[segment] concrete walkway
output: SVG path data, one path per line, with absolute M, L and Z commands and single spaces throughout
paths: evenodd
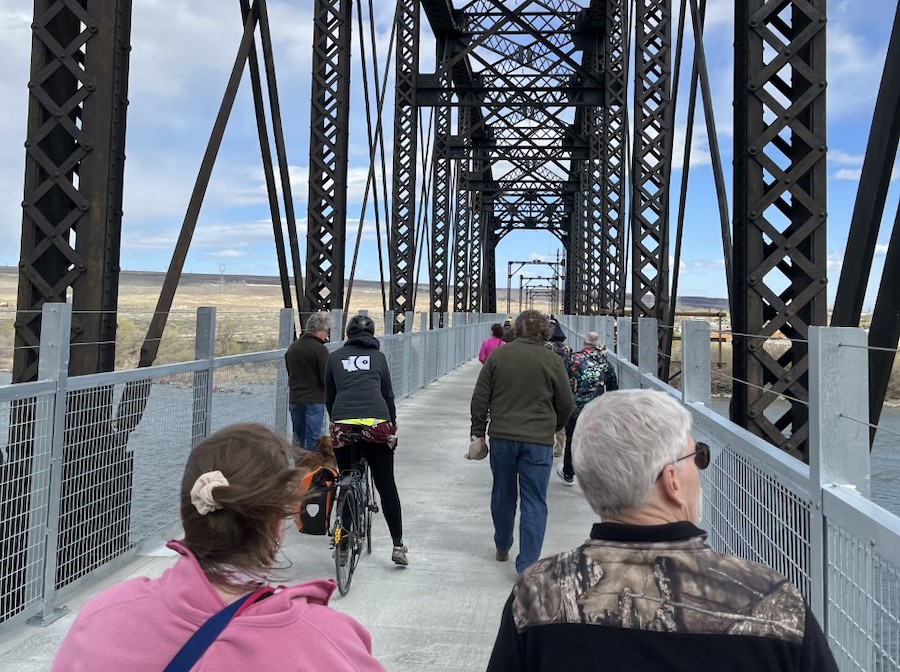
M 509 563 L 496 562 L 489 506 L 491 478 L 488 462 L 464 460 L 469 438 L 469 399 L 481 365 L 475 359 L 398 405 L 399 444 L 396 455 L 396 472 L 404 513 L 404 537 L 409 549 L 410 567 L 403 569 L 390 562 L 391 542 L 382 516 L 376 516 L 372 556 L 362 556 L 347 597 L 335 593 L 330 605 L 357 618 L 372 634 L 375 655 L 389 671 L 462 672 L 486 669 L 502 609 L 516 576 L 513 560 L 517 548 L 514 544 Z M 162 546 L 156 554 L 142 555 L 99 584 L 71 596 L 64 605 L 72 611 L 48 627 L 20 626 L 0 634 L 0 668 L 6 672 L 29 672 L 48 669 L 63 637 L 80 607 L 96 593 L 121 580 L 140 575 L 159 576 L 174 560 Z M 577 487 L 568 487 L 553 473 L 549 490 L 550 517 L 543 549 L 546 556 L 576 546 L 586 538 L 594 518 Z M 288 583 L 333 576 L 333 563 L 326 538 L 302 535 L 290 529 L 283 549 L 292 566 L 278 575 L 278 582 Z

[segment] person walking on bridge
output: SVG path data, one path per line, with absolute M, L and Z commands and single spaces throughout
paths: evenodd
M 513 531 L 518 497 L 521 501 L 519 533 L 519 553 L 514 564 L 520 573 L 540 556 L 547 520 L 546 494 L 552 465 L 554 433 L 563 427 L 571 411 L 573 401 L 562 359 L 542 345 L 550 334 L 548 319 L 537 310 L 525 310 L 515 320 L 515 341 L 493 351 L 482 367 L 471 400 L 471 436 L 483 439 L 487 431 L 490 436 L 490 464 L 493 476 L 491 507 L 497 561 L 506 561 L 513 542 Z M 486 427 L 490 413 L 490 428 Z
M 325 410 L 324 399 L 325 395 L 324 382 L 325 367 L 328 355 L 328 351 L 325 344 L 328 340 L 330 328 L 330 316 L 322 311 L 308 316 L 304 333 L 289 346 L 285 354 L 285 363 L 288 374 L 289 398 L 288 408 L 291 416 L 295 449 L 295 459 L 305 451 L 314 451 L 318 439 L 323 435 Z
M 700 471 L 710 463 L 710 448 L 691 437 L 691 417 L 685 407 L 664 393 L 644 389 L 609 392 L 586 404 L 575 427 L 572 450 L 581 489 L 600 522 L 592 526 L 589 539 L 576 549 L 537 561 L 520 576 L 506 604 L 487 672 L 547 671 L 603 668 L 606 672 L 653 672 L 666 670 L 764 672 L 838 672 L 822 630 L 796 587 L 780 574 L 764 565 L 713 551 L 706 542 L 706 533 L 698 527 L 702 513 Z

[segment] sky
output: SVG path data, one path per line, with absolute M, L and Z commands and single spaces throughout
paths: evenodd
M 122 269 L 164 271 L 168 267 L 204 151 L 238 47 L 242 28 L 238 3 L 219 0 L 134 0 L 121 261 Z M 867 0 L 864 13 L 858 0 L 831 0 L 828 21 L 828 249 L 829 301 L 833 301 L 897 0 Z M 185 265 L 185 272 L 276 275 L 278 271 L 248 79 L 244 76 Z M 5 109 L 0 118 L 0 265 L 15 265 L 19 259 L 26 118 L 33 0 L 4 0 L 0 5 L 0 40 L 7 46 L 0 76 L 0 95 Z M 299 232 L 305 237 L 308 188 L 312 0 L 268 1 L 284 130 Z M 720 228 L 705 127 L 700 116 L 694 130 L 679 294 L 726 297 Z M 733 2 L 710 0 L 704 44 L 710 68 L 717 134 L 731 203 L 733 60 Z M 353 255 L 369 161 L 358 35 L 354 23 L 348 210 L 348 260 Z M 519 231 L 504 237 L 497 249 L 498 301 L 504 301 L 509 260 L 554 260 L 562 247 L 550 233 Z M 873 306 L 900 190 L 895 168 L 865 306 Z M 363 218 L 363 233 L 356 277 L 370 280 L 379 278 L 374 217 L 371 202 Z M 382 73 L 388 48 L 394 0 L 373 0 L 374 21 Z M 687 102 L 686 85 L 678 103 L 671 203 L 674 228 Z M 420 72 L 433 71 L 434 47 L 424 14 Z M 546 275 L 549 270 L 526 266 L 519 272 L 527 276 Z M 367 27 L 369 3 L 363 3 Z

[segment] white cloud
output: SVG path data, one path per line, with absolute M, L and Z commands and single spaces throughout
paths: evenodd
M 837 180 L 858 181 L 861 176 L 861 168 L 857 169 L 850 169 L 846 168 L 844 169 L 840 169 L 834 173 L 832 177 Z

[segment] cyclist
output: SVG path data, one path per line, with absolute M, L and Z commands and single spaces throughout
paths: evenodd
M 357 315 L 348 322 L 346 329 L 347 339 L 344 346 L 329 354 L 325 373 L 326 408 L 329 414 L 336 459 L 341 470 L 348 469 L 364 455 L 370 467 L 374 484 L 380 496 L 382 508 L 393 541 L 392 562 L 402 566 L 408 565 L 407 550 L 403 540 L 401 505 L 394 475 L 394 451 L 396 447 L 396 414 L 392 384 L 386 357 L 380 351 L 374 323 L 367 315 Z

